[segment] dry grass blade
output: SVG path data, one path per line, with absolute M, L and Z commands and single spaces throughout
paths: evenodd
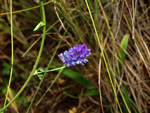
M 52 72 L 47 73 L 39 89 L 31 107 L 31 112 L 39 113 L 52 112 L 50 113 L 68 112 L 73 113 L 77 112 L 82 113 L 82 112 L 91 113 L 115 113 L 119 112 L 126 113 L 130 112 L 135 113 L 149 113 L 150 109 L 150 31 L 150 19 L 149 21 L 150 13 L 150 1 L 146 0 L 68 0 L 45 0 L 43 6 L 44 4 L 46 18 L 47 28 L 45 35 L 42 34 L 42 28 L 40 28 L 36 31 L 33 32 L 34 27 L 41 21 L 39 9 L 39 5 L 32 0 L 13 0 L 13 21 L 14 25 L 13 29 L 14 33 L 14 69 L 13 78 L 11 88 L 9 91 L 9 102 L 14 98 L 13 91 L 18 91 L 22 86 L 34 66 L 35 60 L 38 54 L 38 51 L 41 46 L 40 42 L 41 37 L 45 36 L 45 44 L 37 68 L 42 67 L 44 70 L 50 58 L 54 57 L 50 68 L 62 66 L 63 64 L 58 57 L 59 54 L 78 44 L 86 44 L 91 50 L 91 55 L 87 57 L 88 61 L 84 66 L 80 65 L 73 66 L 66 69 L 68 74 L 63 70 L 60 76 L 60 81 L 54 83 L 53 81 L 58 73 Z M 0 76 L 0 90 L 1 104 L 5 97 L 3 94 L 6 89 L 10 66 L 11 43 L 10 38 L 10 19 L 8 10 L 9 8 L 9 2 L 6 0 L 0 0 L 0 7 L 0 59 L 1 65 L 0 65 L 2 76 Z M 27 112 L 28 106 L 31 102 L 23 100 L 22 96 L 25 96 L 25 100 L 32 97 L 36 90 L 39 83 L 39 78 L 35 75 L 27 85 L 22 94 L 11 106 L 6 112 L 11 112 L 10 110 L 21 112 Z M 90 89 L 87 82 L 83 82 L 81 78 L 82 77 L 86 78 L 94 86 Z M 54 52 L 59 41 L 62 41 L 55 56 L 53 56 Z M 48 86 L 53 83 L 53 86 L 49 91 Z M 78 73 L 81 77 L 79 79 L 74 72 Z M 41 98 L 45 91 L 47 92 L 45 97 Z M 40 104 L 36 105 L 37 101 L 40 99 Z M 8 67 L 2 65 L 8 63 Z
M 19 106 L 15 103 L 17 102 L 13 102 L 11 105 L 12 111 L 17 111 L 15 112 L 19 113 L 18 110 L 17 106 L 18 107 Z M 9 92 L 8 101 L 9 101 L 13 99 L 14 97 L 13 93 L 11 88 L 10 87 L 8 94 Z

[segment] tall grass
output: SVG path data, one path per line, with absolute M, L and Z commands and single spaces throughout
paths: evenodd
M 2 98 L 4 105 L 0 110 L 0 112 L 6 110 L 7 112 L 13 110 L 17 112 L 30 112 L 31 110 L 34 112 L 48 112 L 55 113 L 59 111 L 63 111 L 71 113 L 82 112 L 91 113 L 98 112 L 131 113 L 148 113 L 149 109 L 150 79 L 150 51 L 149 38 L 150 34 L 149 29 L 149 2 L 133 0 L 131 1 L 124 0 L 120 1 L 108 0 L 94 0 L 96 1 L 88 0 L 63 0 L 59 1 L 51 0 L 47 0 L 43 1 L 38 4 L 33 1 L 10 1 L 10 5 L 5 1 L 0 1 L 0 4 L 5 4 L 0 13 L 1 18 L 0 19 L 1 40 L 3 48 L 0 49 L 1 57 L 0 61 L 5 62 L 11 61 L 12 66 L 14 62 L 14 69 L 11 65 L 10 78 L 9 80 L 6 73 L 2 73 L 2 80 L 0 89 Z M 88 58 L 89 62 L 83 66 L 79 65 L 70 67 L 64 69 L 63 64 L 57 55 L 78 44 L 86 44 L 91 50 L 91 54 Z M 12 70 L 16 71 L 19 76 L 15 77 Z M 11 48 L 12 54 L 10 57 L 8 48 Z M 11 36 L 11 41 L 7 40 L 8 34 Z M 15 92 L 11 95 L 12 90 Z M 10 6 L 10 13 L 8 10 Z M 7 69 L 1 69 L 5 71 Z M 15 100 L 16 104 L 13 103 Z

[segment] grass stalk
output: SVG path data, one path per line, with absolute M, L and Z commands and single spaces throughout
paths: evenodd
M 12 82 L 13 68 L 14 58 L 13 51 L 14 53 L 13 48 L 13 25 L 12 12 L 12 0 L 10 0 L 10 13 L 11 27 L 11 69 L 9 81 L 6 94 L 5 98 L 4 107 L 5 107 L 8 97 L 8 93 L 10 88 L 11 80 Z
M 106 56 L 106 60 L 107 58 L 108 64 L 109 66 L 111 71 L 114 78 L 114 81 L 118 89 L 121 96 L 126 107 L 128 111 L 128 113 L 132 113 L 131 112 L 126 102 L 123 94 L 118 83 L 116 79 L 115 74 L 113 70 L 109 61 L 108 60 L 109 60 L 107 54 Z
M 62 68 L 56 76 L 50 85 L 42 96 L 37 103 L 36 105 L 37 107 L 43 98 L 44 98 L 48 91 L 49 91 L 56 81 L 64 69 L 65 68 Z M 66 65 L 64 63 L 63 67 Z
M 37 6 L 30 8 L 25 9 L 12 12 L 12 13 L 12 14 L 21 13 L 23 12 L 32 10 L 40 7 L 39 5 Z M 52 0 L 50 1 L 49 1 L 43 4 L 44 6 L 49 4 L 50 3 L 54 1 Z M 0 16 L 6 15 L 11 13 L 11 12 L 7 12 L 5 13 L 1 13 Z
M 114 87 L 113 82 L 111 77 L 110 72 L 108 68 L 108 67 L 105 56 L 103 52 L 103 51 L 100 41 L 97 31 L 94 20 L 92 16 L 91 11 L 88 4 L 87 0 L 85 0 L 87 6 L 90 16 L 92 22 L 96 35 L 96 37 L 98 41 L 100 49 L 101 50 L 103 59 L 107 70 L 107 72 L 109 76 L 110 82 L 114 92 L 116 99 L 117 102 L 121 113 L 122 113 L 122 110 L 119 102 L 118 99 L 116 91 Z
M 35 92 L 33 97 L 27 110 L 27 113 L 28 113 L 35 98 L 38 92 L 41 85 L 42 84 L 46 74 L 48 72 L 53 71 L 53 70 L 49 70 L 47 69 L 49 69 L 50 66 L 52 61 L 53 60 L 56 53 L 62 41 L 61 40 L 58 44 L 58 45 L 50 60 L 49 62 L 46 70 L 47 70 L 48 70 L 47 72 L 45 72 L 44 73 L 43 77 L 38 86 Z M 55 70 L 54 68 L 54 72 Z
M 3 111 L 12 104 L 23 91 L 29 82 L 33 75 L 37 67 L 42 53 L 45 40 L 46 26 L 46 20 L 44 7 L 43 2 L 44 1 L 40 2 L 40 6 L 42 10 L 43 14 L 42 12 L 43 16 L 42 14 L 42 20 L 44 24 L 45 22 L 45 26 L 43 26 L 43 31 L 42 40 L 40 48 L 39 53 L 34 66 L 31 73 L 30 74 L 26 81 L 22 87 L 12 100 L 5 106 L 1 109 L 0 110 L 1 113 Z

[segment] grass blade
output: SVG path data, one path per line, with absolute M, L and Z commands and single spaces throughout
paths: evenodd
M 121 42 L 121 47 L 119 49 L 119 57 L 121 61 L 117 60 L 117 62 L 119 66 L 119 72 L 122 73 L 123 67 L 124 62 L 125 64 L 125 60 L 126 52 L 125 52 L 127 49 L 128 44 L 129 36 L 127 33 L 123 38 Z M 121 62 L 122 62 L 122 63 L 121 64 Z

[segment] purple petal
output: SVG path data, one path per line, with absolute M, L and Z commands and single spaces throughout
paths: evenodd
M 64 60 L 64 57 L 62 53 L 57 56 L 62 60 Z
M 57 56 L 63 61 L 61 62 L 65 63 L 67 67 L 70 67 L 71 65 L 76 66 L 76 64 L 80 64 L 83 65 L 88 62 L 88 59 L 86 59 L 86 56 L 89 56 L 91 53 L 91 49 L 87 49 L 87 45 L 86 44 L 80 45 L 82 44 L 77 44 L 79 45 L 72 47 L 74 48 L 70 48 L 67 52 L 66 50 L 62 55 L 62 53 Z

